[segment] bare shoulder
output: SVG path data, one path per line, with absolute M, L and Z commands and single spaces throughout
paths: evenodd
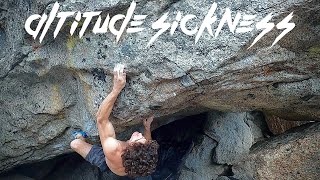
M 110 137 L 106 138 L 102 143 L 101 141 L 103 149 L 103 150 L 106 156 L 111 156 L 115 155 L 119 151 L 121 147 L 120 146 L 120 141 L 112 137 Z

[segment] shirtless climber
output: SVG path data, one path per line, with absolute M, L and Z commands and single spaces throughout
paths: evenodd
M 125 141 L 121 141 L 116 139 L 115 131 L 113 126 L 109 119 L 113 107 L 118 95 L 125 86 L 126 80 L 126 74 L 123 70 L 123 66 L 116 66 L 114 71 L 113 88 L 111 92 L 103 101 L 100 106 L 96 115 L 99 135 L 102 146 L 92 145 L 85 141 L 86 133 L 82 131 L 75 132 L 75 137 L 76 139 L 71 142 L 71 148 L 92 164 L 99 167 L 101 171 L 107 171 L 108 168 L 114 173 L 120 176 L 128 176 L 133 178 L 141 176 L 147 176 L 154 172 L 157 166 L 158 156 L 157 150 L 159 146 L 156 141 L 152 140 L 151 135 L 150 126 L 153 120 L 153 116 L 150 117 L 143 121 L 144 127 L 144 135 L 138 132 L 134 132 L 129 140 Z

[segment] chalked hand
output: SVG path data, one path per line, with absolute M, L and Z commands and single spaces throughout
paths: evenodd
M 124 65 L 122 64 L 116 64 L 114 68 L 114 73 L 113 71 L 114 76 L 113 83 L 114 83 L 113 90 L 119 92 L 125 87 L 126 81 L 126 73 L 124 71 Z

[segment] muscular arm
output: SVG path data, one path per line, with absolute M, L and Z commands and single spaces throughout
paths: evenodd
M 115 102 L 122 89 L 124 88 L 126 81 L 126 75 L 123 71 L 123 69 L 117 70 L 118 71 L 114 71 L 113 88 L 111 92 L 109 94 L 103 101 L 100 106 L 96 115 L 97 119 L 97 125 L 99 133 L 100 140 L 106 155 L 110 153 L 107 152 L 113 152 L 118 145 L 118 141 L 115 139 L 116 137 L 114 128 L 112 124 L 109 120 L 109 117 L 113 108 Z
M 115 132 L 112 124 L 109 120 L 109 117 L 110 115 L 115 102 L 119 94 L 119 91 L 117 91 L 113 90 L 103 101 L 100 106 L 97 113 L 97 124 L 100 138 L 101 142 L 108 137 L 112 137 L 115 138 Z

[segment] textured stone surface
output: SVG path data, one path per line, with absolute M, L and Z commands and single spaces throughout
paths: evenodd
M 263 124 L 264 119 L 262 119 L 261 114 L 255 112 L 233 113 L 227 113 L 214 111 L 208 113 L 207 120 L 204 126 L 204 134 L 201 138 L 201 141 L 196 144 L 186 159 L 182 167 L 179 179 L 184 180 L 198 179 L 207 180 L 215 179 L 221 176 L 232 176 L 231 164 L 236 163 L 249 154 L 249 150 L 252 145 L 257 139 L 262 140 L 263 138 L 262 131 L 264 130 L 259 128 L 259 124 Z
M 205 132 L 217 141 L 217 147 L 213 151 L 213 162 L 220 164 L 232 164 L 235 162 L 237 162 L 248 154 L 251 147 L 254 143 L 254 139 L 263 138 L 262 131 L 257 129 L 252 121 L 260 121 L 260 119 L 253 119 L 249 112 L 243 113 L 232 113 L 214 112 L 210 112 L 208 116 L 208 121 L 205 127 Z M 255 129 L 254 133 L 252 129 Z M 248 122 L 251 121 L 251 123 Z
M 233 166 L 234 177 L 241 179 L 313 179 L 318 179 L 320 172 L 320 144 L 319 140 L 320 136 L 320 123 L 315 123 L 312 125 L 307 125 L 307 128 L 299 128 L 294 131 L 278 136 L 263 143 L 258 145 L 251 151 L 249 156 L 241 162 Z
M 190 153 L 187 157 L 185 162 L 181 170 L 181 174 L 179 178 L 181 180 L 193 180 L 202 179 L 204 180 L 215 179 L 215 178 L 219 176 L 217 175 L 223 172 L 223 166 L 212 166 L 211 160 L 210 158 L 212 155 L 212 151 L 216 144 L 215 140 L 213 140 L 205 136 L 204 136 L 202 141 L 200 145 L 194 147 Z
M 218 1 L 219 8 L 224 9 L 229 6 L 233 13 L 240 11 L 244 13 L 257 15 L 258 21 L 271 12 L 275 15 L 272 21 L 276 23 L 293 11 L 296 28 L 273 47 L 269 48 L 275 38 L 282 32 L 274 30 L 267 35 L 251 49 L 246 49 L 258 34 L 257 30 L 243 34 L 233 34 L 224 28 L 216 39 L 212 37 L 205 31 L 197 44 L 194 46 L 194 37 L 186 36 L 178 29 L 172 37 L 166 32 L 149 48 L 145 48 L 148 41 L 156 32 L 150 29 L 151 23 L 164 13 L 170 10 L 170 21 L 174 20 L 175 13 L 179 10 L 186 14 L 194 14 L 198 17 L 190 26 L 199 25 L 213 2 L 209 1 L 139 1 L 135 13 L 140 14 L 148 14 L 148 19 L 145 23 L 146 31 L 135 34 L 127 34 L 116 44 L 112 34 L 95 35 L 88 30 L 83 39 L 67 36 L 68 26 L 61 31 L 56 39 L 52 39 L 52 29 L 41 44 L 35 41 L 22 29 L 26 18 L 35 13 L 48 12 L 54 1 L 9 0 L 0 2 L 0 141 L 0 172 L 19 164 L 47 159 L 69 151 L 70 133 L 74 128 L 80 128 L 86 131 L 92 136 L 97 136 L 94 115 L 101 101 L 111 89 L 112 80 L 111 75 L 115 63 L 125 63 L 128 68 L 128 81 L 116 104 L 112 118 L 118 132 L 123 131 L 140 122 L 142 118 L 151 112 L 150 108 L 159 107 L 156 113 L 157 117 L 169 116 L 184 109 L 205 108 L 236 111 L 261 110 L 284 118 L 307 121 L 320 119 L 319 38 L 319 1 L 292 0 L 288 1 Z M 131 1 L 107 1 L 80 0 L 60 2 L 63 10 L 85 11 L 104 10 L 114 14 L 124 14 Z M 216 13 L 219 20 L 223 11 Z M 217 27 L 216 21 L 213 29 Z
M 288 130 L 294 127 L 300 126 L 309 122 L 304 121 L 289 121 L 278 117 L 273 115 L 270 115 L 266 114 L 266 119 L 265 117 L 269 130 L 275 135 L 277 135 L 283 133 Z

